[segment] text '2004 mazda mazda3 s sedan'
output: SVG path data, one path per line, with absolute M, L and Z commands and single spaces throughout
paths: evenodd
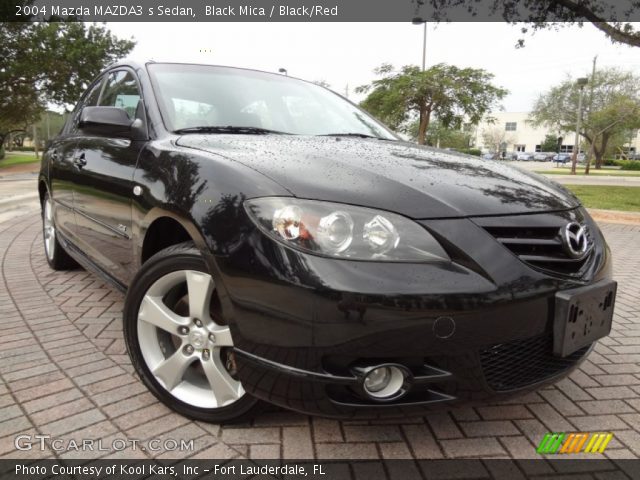
M 55 270 L 79 263 L 127 293 L 122 323 L 130 357 L 143 382 L 163 402 L 188 417 L 211 421 L 247 419 L 264 400 L 297 411 L 338 417 L 387 413 L 405 414 L 436 407 L 484 401 L 532 389 L 566 374 L 588 355 L 595 341 L 610 332 L 617 283 L 612 281 L 610 255 L 602 233 L 575 197 L 559 185 L 503 164 L 403 142 L 371 116 L 329 90 L 301 80 L 258 71 L 201 65 L 120 63 L 109 68 L 90 85 L 62 131 L 45 153 L 39 180 L 46 259 Z

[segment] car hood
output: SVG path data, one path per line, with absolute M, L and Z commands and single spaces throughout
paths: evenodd
M 416 219 L 529 213 L 569 209 L 579 205 L 577 199 L 561 186 L 541 176 L 498 162 L 403 142 L 343 137 L 276 135 L 204 135 L 184 135 L 177 140 L 178 145 L 205 151 L 239 162 L 261 173 L 279 184 L 297 197 L 346 203 L 390 210 Z

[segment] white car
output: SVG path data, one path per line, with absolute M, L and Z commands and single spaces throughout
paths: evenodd
M 532 160 L 534 159 L 534 155 L 532 153 L 522 152 L 518 152 L 516 156 L 516 160 L 521 161 L 527 161 Z
M 537 161 L 549 161 L 553 159 L 554 153 L 552 152 L 538 152 L 533 155 L 533 159 Z

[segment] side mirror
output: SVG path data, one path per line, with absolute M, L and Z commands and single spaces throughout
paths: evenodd
M 85 107 L 82 111 L 79 123 L 79 128 L 85 132 L 100 135 L 115 137 L 130 137 L 133 124 L 134 121 L 130 119 L 127 113 L 123 108 L 104 106 L 95 106 L 93 107 Z

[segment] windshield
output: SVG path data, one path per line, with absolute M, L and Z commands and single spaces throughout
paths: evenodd
M 291 134 L 311 135 L 356 134 L 394 140 L 398 139 L 389 130 L 362 110 L 327 89 L 314 84 L 280 75 L 241 69 L 200 65 L 168 64 L 149 64 L 148 68 L 166 127 L 172 131 L 198 127 L 251 127 Z

